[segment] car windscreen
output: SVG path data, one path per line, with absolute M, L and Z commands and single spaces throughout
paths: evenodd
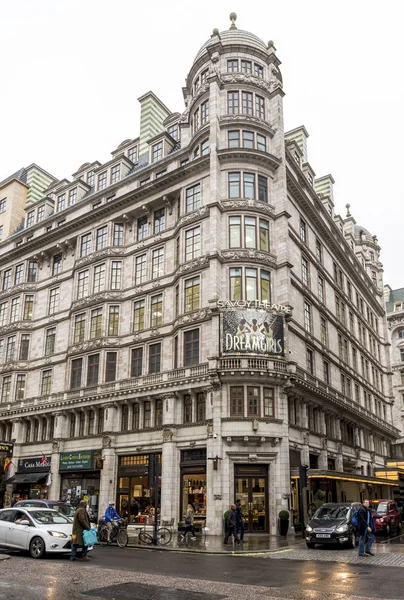
M 377 513 L 382 514 L 386 514 L 387 512 L 387 503 L 385 502 L 380 502 L 378 503 L 374 502 L 373 504 L 372 502 L 372 507 Z
M 348 514 L 349 507 L 340 507 L 336 506 L 332 507 L 328 506 L 322 506 L 315 513 L 313 518 L 318 519 L 339 519 L 346 518 Z
M 75 512 L 75 508 L 70 505 L 53 505 L 52 508 L 57 511 L 68 517 L 74 517 Z
M 35 510 L 29 512 L 30 516 L 37 522 L 43 524 L 69 524 L 72 522 L 59 512 Z

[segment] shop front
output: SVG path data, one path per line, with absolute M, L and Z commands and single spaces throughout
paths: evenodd
M 269 531 L 268 507 L 268 465 L 264 465 L 236 464 L 234 476 L 235 488 L 235 499 L 240 499 L 245 521 L 245 526 L 246 532 L 255 533 L 263 533 Z
M 86 500 L 97 518 L 98 512 L 100 485 L 100 472 L 102 468 L 101 450 L 78 451 L 60 453 L 59 471 L 61 475 L 61 490 L 60 497 L 63 501 L 70 502 L 74 506 L 78 504 L 80 500 Z
M 161 453 L 151 454 L 119 456 L 118 473 L 117 505 L 118 513 L 122 516 L 129 516 L 129 523 L 148 523 L 153 521 L 155 500 L 154 491 L 154 479 L 152 469 L 152 464 L 156 464 L 158 472 L 158 511 L 160 506 L 161 488 Z
M 40 457 L 35 457 L 19 458 L 18 465 L 16 474 L 7 480 L 7 484 L 14 484 L 13 494 L 18 500 L 29 499 L 48 499 L 48 487 L 51 483 L 50 476 L 51 456 L 44 456 Z
M 181 451 L 181 486 L 180 509 L 181 521 L 185 519 L 188 505 L 192 505 L 194 512 L 194 524 L 204 526 L 206 522 L 207 497 L 206 492 L 206 469 L 207 455 L 206 448 L 201 449 L 187 450 Z
M 2 508 L 10 503 L 11 496 L 6 490 L 6 486 L 8 474 L 9 469 L 12 463 L 13 449 L 13 444 L 8 442 L 0 442 L 0 508 Z

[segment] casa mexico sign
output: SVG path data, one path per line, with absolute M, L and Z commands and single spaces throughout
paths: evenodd
M 41 472 L 47 473 L 50 469 L 51 463 L 51 456 L 45 456 L 41 457 L 35 457 L 23 458 L 18 460 L 18 473 Z
M 240 301 L 219 300 L 216 305 L 222 310 L 221 317 L 221 344 L 222 354 L 252 354 L 264 356 L 284 356 L 285 352 L 284 343 L 284 316 L 291 313 L 291 307 L 278 304 L 273 304 L 256 300 L 250 301 Z

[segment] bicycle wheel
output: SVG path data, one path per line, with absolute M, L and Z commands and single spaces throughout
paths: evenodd
M 103 528 L 100 532 L 99 535 L 98 540 L 100 545 L 103 546 L 107 546 L 108 542 L 107 530 Z
M 160 545 L 164 545 L 168 544 L 171 540 L 172 535 L 169 529 L 165 527 L 162 527 L 158 529 L 157 534 L 157 543 Z
M 148 545 L 152 544 L 153 540 L 152 535 L 151 537 L 148 533 L 141 531 L 138 536 L 138 541 L 141 543 L 148 544 Z
M 128 535 L 126 531 L 127 530 L 121 529 L 118 533 L 116 539 L 117 543 L 120 548 L 125 548 L 128 543 Z

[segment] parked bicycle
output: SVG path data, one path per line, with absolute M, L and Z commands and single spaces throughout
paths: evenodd
M 157 530 L 157 537 L 156 539 L 157 545 L 166 545 L 171 541 L 172 535 L 171 531 L 166 527 L 159 527 Z M 141 544 L 141 543 L 149 545 L 153 544 L 153 535 L 148 533 L 144 530 L 140 530 L 138 536 L 138 543 Z
M 103 518 L 99 520 L 98 528 L 97 532 L 98 540 L 101 546 L 106 546 L 110 543 L 116 542 L 119 547 L 122 548 L 126 547 L 128 543 L 128 535 L 126 530 L 127 526 L 126 522 L 122 519 L 114 522 L 110 536 L 110 539 L 108 543 L 108 529 L 105 523 Z

